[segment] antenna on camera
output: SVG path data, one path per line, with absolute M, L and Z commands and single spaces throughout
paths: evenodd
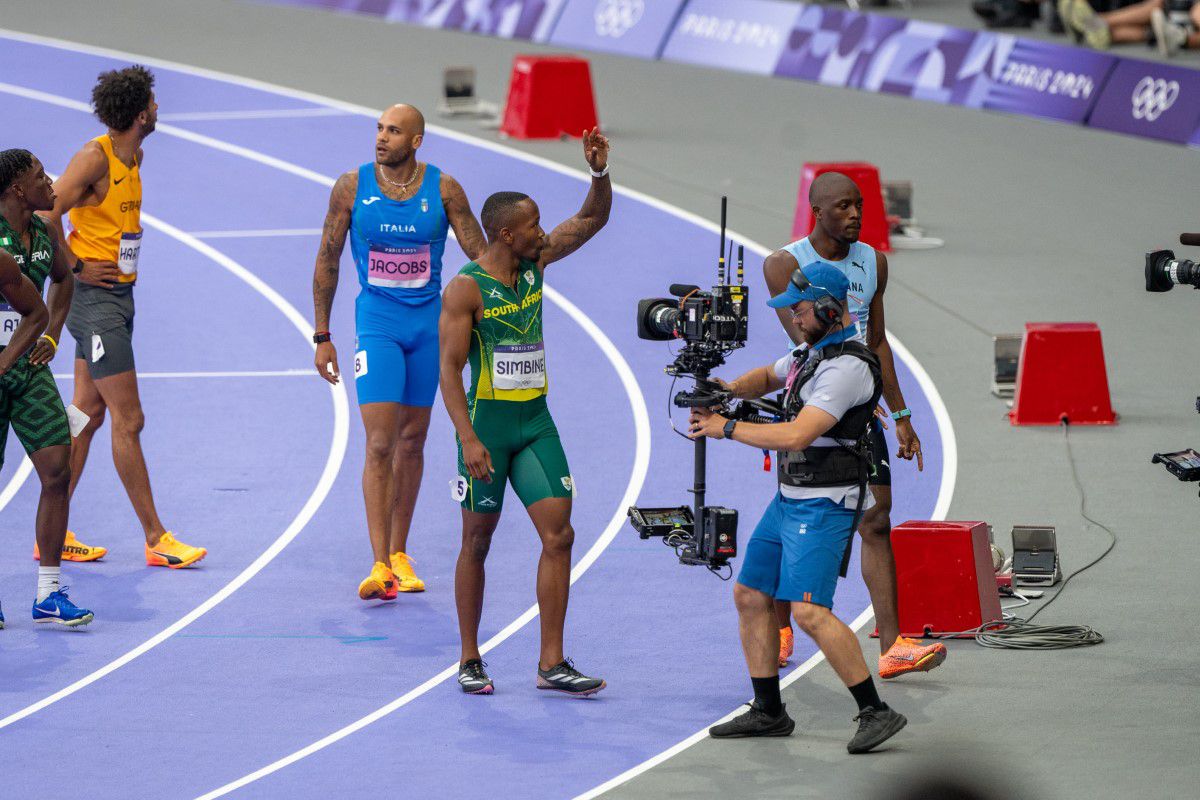
M 737 271 L 738 285 L 744 285 L 744 245 L 739 244 L 738 248 Z
M 726 267 L 726 225 L 727 197 L 722 195 L 721 199 L 720 222 L 720 238 L 718 266 L 718 277 L 717 284 L 721 285 L 725 283 Z

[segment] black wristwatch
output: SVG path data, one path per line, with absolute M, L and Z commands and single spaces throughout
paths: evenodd
M 317 344 L 323 343 L 331 341 L 331 334 L 328 332 L 316 332 L 312 338 L 314 343 Z
M 83 269 L 85 265 L 83 259 L 77 259 L 76 265 L 71 270 L 74 275 L 79 275 Z
M 738 421 L 731 419 L 726 422 L 723 428 L 723 435 L 725 439 L 732 439 L 734 429 Z

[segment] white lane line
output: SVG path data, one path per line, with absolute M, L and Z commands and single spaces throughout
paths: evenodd
M 225 378 L 291 377 L 316 377 L 316 369 L 297 369 L 258 371 L 209 371 L 187 372 L 152 372 L 138 373 L 138 379 Z M 64 380 L 74 378 L 73 373 L 55 373 L 54 378 Z
M 249 120 L 343 116 L 349 112 L 338 109 L 323 107 L 313 108 L 279 109 L 273 110 L 268 109 L 235 111 L 180 112 L 161 114 L 157 117 L 161 121 L 204 121 Z
M 205 146 L 286 172 L 330 188 L 335 184 L 335 180 L 303 167 L 262 153 L 257 151 L 167 124 L 160 124 L 155 127 L 157 132 Z M 1 92 L 89 114 L 93 111 L 88 104 L 77 100 L 0 81 Z
M 298 228 L 296 229 L 275 229 L 241 230 L 203 231 L 192 232 L 193 236 L 202 239 L 233 238 L 260 238 L 306 236 L 320 236 L 323 231 L 319 228 Z
M 347 393 L 343 384 L 330 385 L 334 414 L 334 421 L 329 453 L 324 468 L 315 488 L 304 505 L 284 531 L 251 564 L 214 594 L 174 623 L 133 649 L 62 689 L 1 719 L 0 729 L 7 727 L 73 694 L 120 668 L 159 645 L 218 605 L 252 578 L 277 556 L 303 529 L 315 514 L 332 488 L 344 458 L 348 442 L 349 417 Z M 275 290 L 246 268 L 204 242 L 161 220 L 143 212 L 141 218 L 144 224 L 169 236 L 216 262 L 249 285 L 282 313 L 311 344 L 312 328 L 301 314 Z
M 374 118 L 382 112 L 371 108 L 258 80 L 165 60 L 4 29 L 0 29 L 0 36 L 69 51 L 127 60 L 134 58 L 147 65 L 168 69 L 345 110 L 351 113 Z M 931 405 L 943 443 L 943 473 L 934 518 L 943 518 L 949 507 L 956 478 L 957 464 L 956 442 L 944 402 L 927 373 L 907 348 L 889 333 L 889 341 L 917 378 Z M 525 153 L 510 147 L 436 125 L 428 125 L 427 129 L 439 135 L 499 153 L 581 181 L 590 180 L 581 170 L 574 170 L 546 158 Z M 613 184 L 614 192 L 641 202 L 714 233 L 720 232 L 716 224 L 691 212 L 636 190 Z M 744 243 L 758 255 L 765 257 L 771 250 L 731 230 L 729 236 Z M 817 654 L 788 677 L 789 683 L 820 662 L 821 656 Z M 855 622 L 855 631 L 873 616 L 873 609 L 869 606 Z M 630 769 L 626 780 L 637 773 Z

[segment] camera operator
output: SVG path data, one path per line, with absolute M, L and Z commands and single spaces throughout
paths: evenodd
M 780 636 L 774 613 L 774 600 L 789 601 L 796 624 L 816 642 L 858 704 L 858 729 L 847 746 L 850 753 L 866 753 L 898 732 L 908 720 L 881 701 L 854 632 L 831 612 L 834 593 L 862 507 L 871 501 L 865 485 L 869 466 L 868 427 L 883 386 L 878 357 L 860 341 L 859 325 L 847 308 L 848 279 L 837 267 L 819 261 L 796 270 L 786 290 L 768 301 L 773 308 L 789 307 L 804 342 L 777 363 L 752 370 L 727 386 L 739 398 L 754 398 L 785 388 L 783 423 L 759 424 L 730 420 L 705 408 L 692 410 L 690 437 L 729 438 L 753 447 L 779 450 L 779 488 L 750 539 L 734 591 L 743 649 L 756 697 L 747 712 L 709 730 L 712 737 L 789 736 L 795 727 L 781 700 L 777 658 Z

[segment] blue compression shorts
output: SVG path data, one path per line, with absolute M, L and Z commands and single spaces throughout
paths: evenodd
M 411 406 L 428 407 L 433 404 L 439 381 L 439 358 L 438 323 L 441 307 L 440 296 L 422 305 L 407 305 L 364 292 L 356 300 L 356 342 L 354 362 L 355 383 L 359 404 L 390 402 Z
M 777 492 L 750 538 L 738 578 L 738 583 L 783 601 L 808 602 L 831 609 L 839 572 L 851 531 L 855 511 L 827 498 L 795 500 L 784 497 Z

